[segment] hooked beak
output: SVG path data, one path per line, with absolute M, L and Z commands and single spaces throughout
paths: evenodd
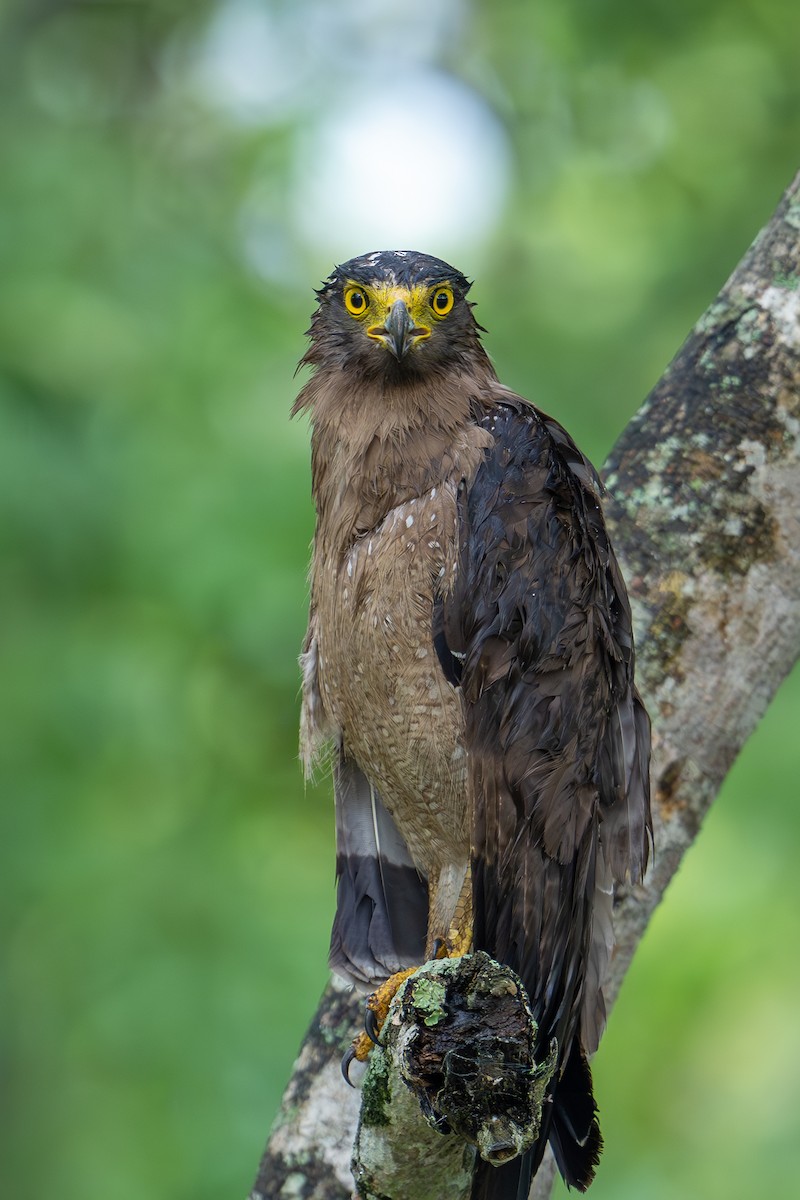
M 373 326 L 366 331 L 370 337 L 381 342 L 394 356 L 399 361 L 404 357 L 417 340 L 429 336 L 430 330 L 424 327 L 416 326 L 404 301 L 399 299 L 394 302 L 383 326 Z

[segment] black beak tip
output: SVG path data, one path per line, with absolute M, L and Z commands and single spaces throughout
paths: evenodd
M 386 338 L 386 344 L 396 359 L 400 361 L 408 351 L 413 342 L 414 323 L 404 301 L 398 299 L 393 305 L 385 324 Z

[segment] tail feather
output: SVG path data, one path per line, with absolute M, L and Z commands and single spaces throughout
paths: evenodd
M 549 1134 L 550 1143 L 560 1172 L 568 1186 L 584 1193 L 592 1181 L 602 1150 L 603 1142 L 598 1120 L 597 1107 L 593 1096 L 591 1069 L 577 1039 L 573 1043 L 553 1101 L 553 1111 Z
M 428 883 L 419 874 L 402 837 L 376 791 L 355 763 L 340 752 L 334 771 L 337 853 L 337 907 L 332 931 L 329 961 L 331 968 L 349 982 L 365 991 L 407 966 L 418 965 L 423 959 L 428 913 Z
M 471 1192 L 470 1200 L 527 1200 L 534 1171 L 532 1164 L 534 1151 L 530 1151 L 525 1154 L 500 1167 L 494 1167 L 480 1159 L 477 1163 Z

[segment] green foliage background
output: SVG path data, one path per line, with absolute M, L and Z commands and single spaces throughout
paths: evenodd
M 334 97 L 335 73 L 297 107 L 266 124 L 233 122 L 190 87 L 191 50 L 214 6 L 186 0 L 4 2 L 0 6 L 0 534 L 2 546 L 2 909 L 0 1185 L 5 1196 L 75 1200 L 245 1196 L 300 1037 L 322 989 L 333 898 L 332 807 L 327 784 L 305 792 L 296 762 L 297 654 L 305 620 L 305 567 L 312 526 L 305 427 L 287 418 L 314 285 L 332 265 L 293 233 L 289 183 L 297 136 Z M 458 265 L 475 276 L 480 316 L 502 378 L 560 417 L 599 462 L 771 210 L 800 162 L 800 6 L 790 0 L 698 0 L 693 4 L 620 0 L 477 0 L 460 8 L 459 35 L 440 56 L 440 66 L 484 95 L 506 127 L 513 151 L 514 192 L 489 246 L 466 247 Z M 597 1200 L 787 1196 L 800 1180 L 800 989 L 797 777 L 800 680 L 795 672 L 745 752 L 642 946 L 595 1066 L 608 1147 L 593 1194 Z M 257 183 L 262 218 L 275 233 L 285 264 L 270 282 L 242 251 L 241 208 Z M 380 22 L 385 5 L 340 5 L 352 22 Z M 321 5 L 296 2 L 304 21 L 311 32 Z M 407 20 L 424 32 L 425 8 L 411 4 Z

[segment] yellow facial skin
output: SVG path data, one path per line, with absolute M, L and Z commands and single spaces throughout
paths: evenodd
M 412 323 L 415 343 L 430 337 L 433 323 L 446 317 L 453 307 L 454 295 L 452 287 L 447 283 L 438 284 L 432 287 L 428 285 L 416 285 L 411 288 L 388 284 L 366 285 L 352 281 L 344 287 L 344 305 L 352 317 L 367 324 L 366 332 L 369 337 L 383 343 L 386 335 L 385 323 L 398 300 L 405 305 Z

